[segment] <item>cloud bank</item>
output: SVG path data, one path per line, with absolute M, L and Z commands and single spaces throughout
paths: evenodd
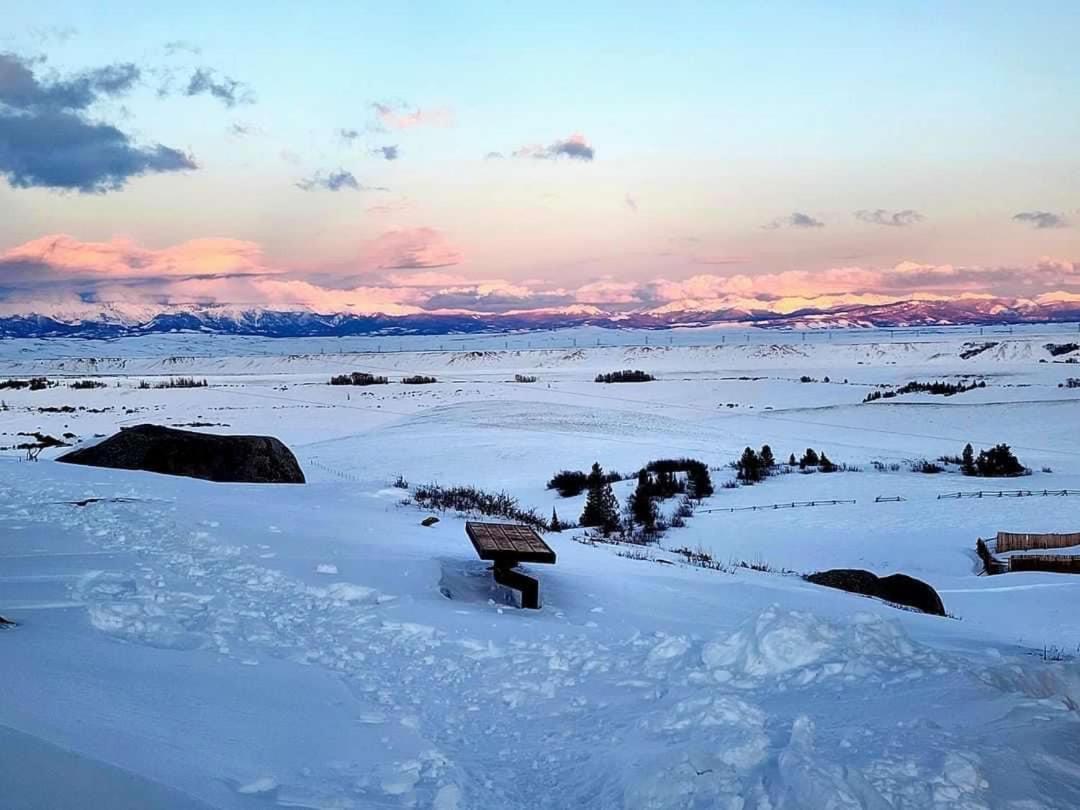
M 879 304 L 912 299 L 941 300 L 959 297 L 1041 297 L 1080 294 L 1080 263 L 1046 258 L 1032 265 L 995 267 L 940 265 L 905 262 L 882 268 L 852 266 L 774 273 L 720 272 L 636 281 L 608 277 L 584 278 L 576 285 L 556 285 L 537 279 L 516 280 L 496 277 L 469 277 L 466 251 L 437 228 L 394 228 L 358 245 L 354 256 L 331 267 L 298 269 L 271 263 L 256 243 L 224 238 L 198 239 L 162 248 L 149 248 L 119 237 L 105 242 L 84 242 L 67 235 L 51 235 L 0 252 L 0 312 L 64 312 L 67 307 L 120 302 L 126 305 L 211 304 L 384 315 L 448 312 L 507 313 L 581 312 L 583 307 L 610 312 L 645 312 L 712 311 L 732 308 L 785 313 L 805 307 L 825 307 L 846 304 Z

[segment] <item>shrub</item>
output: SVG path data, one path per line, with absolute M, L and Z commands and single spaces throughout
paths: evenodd
M 655 377 L 648 373 L 638 370 L 631 370 L 627 369 L 603 374 L 598 374 L 594 381 L 598 383 L 616 383 L 645 382 L 654 381 Z
M 417 385 L 438 383 L 438 381 L 435 377 L 422 375 L 414 375 L 412 376 L 405 377 L 400 381 L 404 384 Z
M 911 463 L 911 471 L 926 474 L 936 474 L 944 472 L 944 467 L 925 459 L 921 459 Z
M 516 499 L 504 492 L 489 493 L 470 486 L 444 487 L 434 484 L 418 486 L 412 497 L 417 504 L 425 508 L 437 511 L 454 511 L 506 518 L 542 530 L 547 530 L 547 524 L 534 510 L 521 507 Z
M 1067 378 L 1064 382 L 1059 384 L 1059 388 L 1060 387 L 1071 389 L 1080 388 L 1080 378 Z
M 78 390 L 86 390 L 106 387 L 106 383 L 100 381 L 88 379 L 71 382 L 69 387 Z
M 343 385 L 364 386 L 388 383 L 388 379 L 383 376 L 376 376 L 363 372 L 351 372 L 353 373 L 338 375 L 330 378 L 329 385 Z
M 1080 348 L 1080 344 L 1069 342 L 1071 343 L 1059 344 L 1045 344 L 1045 347 L 1052 356 L 1058 356 L 1076 351 Z
M 539 379 L 535 376 L 529 375 L 515 374 L 514 378 L 514 382 L 519 383 L 534 383 Z

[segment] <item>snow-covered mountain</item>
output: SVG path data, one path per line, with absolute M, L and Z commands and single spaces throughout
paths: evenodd
M 105 339 L 136 335 L 187 332 L 275 337 L 313 337 L 363 335 L 426 335 L 543 330 L 580 326 L 656 329 L 729 323 L 771 328 L 917 327 L 922 326 L 1014 324 L 1080 321 L 1080 296 L 1066 294 L 1034 300 L 985 297 L 963 297 L 947 300 L 909 300 L 885 303 L 810 307 L 784 313 L 744 306 L 715 306 L 699 302 L 672 302 L 656 308 L 619 311 L 590 306 L 515 311 L 505 313 L 439 312 L 394 316 L 379 314 L 366 315 L 249 308 L 224 305 L 194 305 L 125 309 L 112 306 L 62 313 L 0 315 L 0 336 L 29 338 L 70 337 Z

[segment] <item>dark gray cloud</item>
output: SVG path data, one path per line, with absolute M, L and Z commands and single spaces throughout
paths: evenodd
M 399 159 L 399 147 L 396 145 L 385 145 L 387 146 L 376 147 L 373 151 L 374 154 L 379 155 L 384 159 L 388 161 L 393 161 Z
M 923 214 L 911 209 L 907 209 L 896 211 L 891 211 L 884 209 L 862 209 L 854 213 L 855 217 L 864 223 L 883 226 L 900 227 L 907 227 L 918 223 L 924 220 Z
M 0 113 L 0 172 L 6 176 L 10 185 L 17 188 L 37 187 L 95 193 L 118 190 L 132 177 L 150 173 L 169 172 L 198 168 L 192 158 L 183 152 L 160 144 L 144 147 L 135 145 L 127 134 L 108 124 L 91 122 L 76 114 L 62 111 L 48 111 L 29 115 Z
M 375 187 L 362 185 L 352 173 L 343 169 L 326 172 L 318 171 L 309 177 L 302 179 L 296 183 L 297 187 L 305 191 L 313 191 L 324 190 L 336 192 L 342 190 L 365 191 L 389 191 L 384 187 Z
M 794 212 L 788 216 L 780 217 L 761 227 L 768 230 L 773 230 L 781 228 L 792 228 L 811 229 L 825 227 L 823 222 L 807 214 L 799 212 Z
M 1011 218 L 1015 221 L 1029 225 L 1037 229 L 1052 229 L 1068 227 L 1069 223 L 1062 215 L 1050 212 L 1042 211 L 1027 211 L 1018 213 Z
M 361 136 L 361 132 L 359 130 L 352 128 L 342 128 L 337 131 L 338 136 L 343 140 L 351 144 Z
M 0 53 L 0 103 L 15 109 L 30 112 L 45 110 L 85 110 L 101 97 L 112 97 L 124 94 L 137 83 L 141 75 L 139 68 L 132 63 L 119 63 L 83 72 L 66 79 L 43 81 L 38 78 L 36 68 L 44 60 L 33 60 L 10 53 Z
M 565 139 L 557 141 L 546 147 L 534 144 L 521 147 L 513 152 L 513 156 L 519 158 L 529 158 L 547 160 L 555 160 L 563 157 L 575 160 L 590 162 L 595 158 L 595 149 L 587 143 L 585 137 L 579 134 L 574 134 Z
M 37 187 L 95 193 L 121 189 L 129 178 L 149 173 L 177 171 L 197 168 L 193 159 L 181 151 L 159 144 L 139 146 L 126 134 L 110 124 L 93 121 L 86 117 L 86 110 L 100 99 L 119 96 L 131 89 L 140 79 L 140 70 L 131 63 L 116 64 L 82 72 L 66 79 L 42 80 L 36 73 L 41 60 L 32 60 L 6 53 L 0 55 L 0 171 L 14 188 Z
M 555 157 L 564 156 L 574 159 L 586 161 L 592 161 L 595 156 L 595 152 L 593 148 L 582 141 L 571 138 L 554 144 L 550 148 Z
M 185 90 L 185 95 L 192 96 L 207 94 L 221 101 L 226 107 L 231 108 L 239 104 L 250 104 L 254 102 L 254 94 L 249 86 L 229 76 L 222 76 L 219 80 L 212 69 L 205 68 L 197 68 L 191 76 Z

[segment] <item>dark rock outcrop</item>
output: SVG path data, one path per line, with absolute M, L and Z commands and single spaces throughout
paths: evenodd
M 895 574 L 880 578 L 871 572 L 858 569 L 832 569 L 826 571 L 810 574 L 805 577 L 807 581 L 824 586 L 875 597 L 929 614 L 941 616 L 946 615 L 943 603 L 936 591 L 925 582 L 903 574 Z
M 146 424 L 125 429 L 96 445 L 76 450 L 58 458 L 60 462 L 111 468 L 137 470 L 190 477 L 219 482 L 267 483 L 305 483 L 304 474 L 292 452 L 277 438 L 262 436 L 216 435 Z

